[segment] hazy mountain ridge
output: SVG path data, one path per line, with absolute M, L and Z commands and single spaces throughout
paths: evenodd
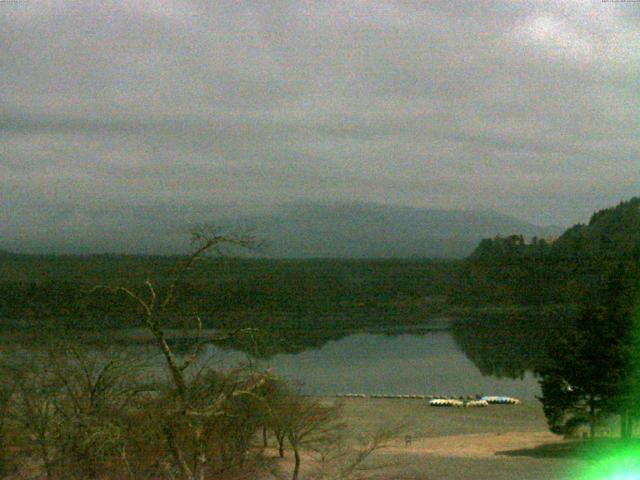
M 196 223 L 206 222 L 231 227 L 247 227 L 267 241 L 263 256 L 298 258 L 327 257 L 343 258 L 463 257 L 472 252 L 482 238 L 500 235 L 521 234 L 527 237 L 546 237 L 559 234 L 563 229 L 558 227 L 540 227 L 509 216 L 489 211 L 438 210 L 364 203 L 289 203 L 262 214 L 250 214 L 216 208 L 185 209 L 166 207 L 152 209 L 102 210 L 97 212 L 67 213 L 65 218 L 81 217 L 82 223 L 61 223 L 55 232 L 47 232 L 48 236 L 25 236 L 21 239 L 5 238 L 0 247 L 14 252 L 45 253 L 136 253 L 169 254 L 186 251 L 189 247 L 188 234 L 190 227 Z
M 281 207 L 272 214 L 252 219 L 249 223 L 255 225 L 257 234 L 269 239 L 268 254 L 278 257 L 373 257 L 384 258 L 407 257 L 462 257 L 468 255 L 482 238 L 489 236 L 519 234 L 529 237 L 545 237 L 559 234 L 563 229 L 556 227 L 540 227 L 494 212 L 425 209 L 362 203 L 338 203 L 334 204 L 291 204 Z

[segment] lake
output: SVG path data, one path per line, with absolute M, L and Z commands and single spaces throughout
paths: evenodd
M 338 393 L 370 393 L 445 395 L 471 395 L 481 393 L 488 395 L 508 395 L 532 400 L 539 392 L 539 386 L 531 373 L 525 373 L 522 379 L 508 379 L 485 375 L 466 357 L 449 331 L 436 331 L 424 334 L 406 334 L 391 335 L 362 333 L 349 335 L 339 339 L 329 341 L 318 348 L 307 349 L 299 353 L 281 353 L 259 362 L 259 367 L 272 367 L 275 373 L 292 381 L 303 383 L 305 392 L 320 395 L 332 395 Z M 209 344 L 207 353 L 213 355 L 228 367 L 247 359 L 246 355 L 237 351 L 223 349 Z

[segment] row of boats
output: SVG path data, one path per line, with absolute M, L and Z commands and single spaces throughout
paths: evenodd
M 436 398 L 429 400 L 429 405 L 439 407 L 485 407 L 491 404 L 516 405 L 520 403 L 520 400 L 512 397 L 502 396 L 486 396 L 476 399 L 464 400 L 449 398 Z
M 379 394 L 348 393 L 338 393 L 335 397 L 346 398 L 353 398 L 408 399 L 428 400 L 429 406 L 442 407 L 485 407 L 492 404 L 503 405 L 516 405 L 520 403 L 519 399 L 507 396 L 488 396 L 460 397 L 456 398 L 439 396 L 413 394 L 405 395 Z

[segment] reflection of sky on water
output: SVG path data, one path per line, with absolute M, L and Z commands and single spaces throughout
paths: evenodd
M 356 334 L 325 344 L 321 349 L 313 349 L 295 354 L 278 354 L 262 365 L 270 365 L 276 373 L 294 381 L 304 381 L 309 392 L 318 394 L 349 393 L 368 393 L 469 395 L 475 393 L 512 395 L 529 399 L 539 393 L 537 382 L 530 374 L 522 380 L 509 380 L 483 376 L 474 365 L 458 348 L 449 332 L 435 332 L 422 336 L 406 334 L 392 336 L 365 334 Z M 243 353 L 225 351 L 210 345 L 208 353 L 212 353 L 228 367 L 247 359 Z

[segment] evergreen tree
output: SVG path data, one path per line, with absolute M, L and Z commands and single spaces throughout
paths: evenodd
M 638 403 L 631 391 L 638 379 L 637 341 L 635 336 L 633 311 L 636 304 L 635 277 L 624 262 L 620 262 L 613 270 L 608 282 L 603 287 L 592 292 L 589 302 L 584 305 L 580 316 L 573 326 L 554 342 L 547 365 L 539 371 L 542 393 L 541 400 L 551 431 L 567 434 L 578 425 L 584 423 L 589 424 L 592 438 L 595 433 L 595 427 L 599 418 L 617 414 L 621 416 L 621 436 L 628 436 L 631 432 L 628 412 L 637 410 Z

